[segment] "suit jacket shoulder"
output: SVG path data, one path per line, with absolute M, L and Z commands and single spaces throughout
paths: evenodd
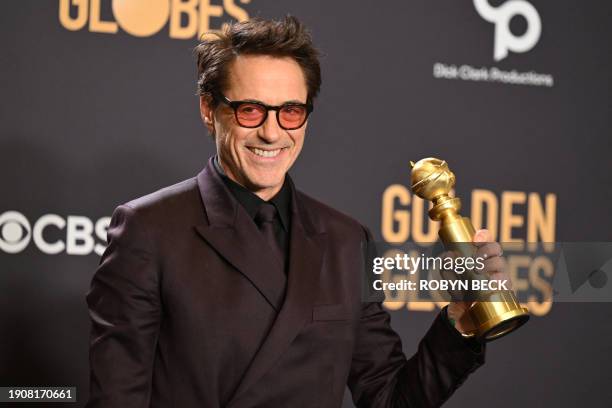
M 123 204 L 135 210 L 145 212 L 152 212 L 159 211 L 163 208 L 175 206 L 183 206 L 190 201 L 195 201 L 199 198 L 197 186 L 197 182 L 195 176 L 184 180 L 137 198 L 131 200 Z
M 121 205 L 130 208 L 133 212 L 137 214 L 140 221 L 146 224 L 147 228 L 153 233 L 166 233 L 172 229 L 172 225 L 192 225 L 203 222 L 205 214 L 203 208 L 199 192 L 196 178 L 193 177 L 174 184 L 137 198 L 131 200 Z

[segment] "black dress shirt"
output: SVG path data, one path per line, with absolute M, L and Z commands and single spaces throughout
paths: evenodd
M 285 271 L 287 271 L 289 256 L 289 243 L 291 219 L 291 190 L 287 174 L 279 192 L 267 202 L 274 205 L 277 211 L 275 219 L 273 223 L 276 239 L 284 254 L 285 264 Z M 254 219 L 261 205 L 266 202 L 254 193 L 229 178 L 225 173 L 219 162 L 218 155 L 213 160 L 215 169 L 219 174 L 223 181 L 237 201 L 241 204 L 252 219 Z

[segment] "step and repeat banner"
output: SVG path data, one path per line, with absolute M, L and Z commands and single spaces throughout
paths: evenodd
M 457 177 L 455 192 L 475 226 L 490 228 L 497 241 L 523 244 L 520 254 L 507 254 L 508 266 L 519 300 L 531 310 L 532 318 L 522 329 L 488 346 L 487 361 L 446 404 L 450 407 L 582 406 L 605 407 L 612 403 L 608 369 L 612 364 L 612 308 L 609 297 L 569 296 L 569 302 L 548 301 L 555 290 L 557 252 L 542 250 L 540 244 L 607 242 L 612 231 L 611 90 L 612 55 L 610 51 L 612 5 L 608 3 L 530 0 L 301 1 L 235 0 L 28 0 L 0 4 L 0 81 L 3 98 L 0 114 L 0 386 L 76 386 L 76 406 L 83 407 L 88 395 L 89 370 L 88 359 L 89 323 L 85 295 L 105 245 L 110 216 L 117 205 L 197 174 L 214 152 L 214 145 L 201 122 L 196 91 L 196 68 L 192 51 L 202 33 L 220 29 L 230 21 L 296 15 L 311 29 L 314 42 L 322 52 L 323 86 L 310 120 L 303 153 L 291 172 L 298 188 L 363 222 L 379 241 L 392 245 L 436 241 L 438 226 L 427 217 L 428 204 L 410 192 L 410 162 L 433 156 L 446 160 Z M 385 307 L 391 312 L 393 327 L 401 334 L 406 355 L 411 355 L 443 303 L 431 293 L 388 292 Z M 585 278 L 572 281 L 571 292 L 611 288 L 608 259 L 600 258 L 588 265 Z M 352 407 L 348 394 L 344 406 Z

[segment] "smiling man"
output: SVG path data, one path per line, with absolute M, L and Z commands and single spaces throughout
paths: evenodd
M 201 100 L 201 109 L 203 120 L 207 125 L 210 133 L 214 135 L 219 159 L 226 174 L 230 179 L 251 191 L 264 200 L 268 200 L 278 192 L 283 184 L 287 172 L 297 158 L 303 146 L 307 117 L 312 109 L 310 92 L 307 87 L 303 71 L 294 58 L 285 56 L 239 54 L 228 63 L 227 82 L 232 85 L 226 90 L 217 89 L 205 90 Z M 204 77 L 202 87 L 219 87 L 215 84 L 206 84 Z M 219 102 L 225 105 L 218 109 Z M 272 117 L 268 120 L 269 111 Z
M 363 245 L 371 239 L 367 229 L 354 220 L 297 190 L 287 173 L 301 152 L 308 122 L 321 81 L 318 57 L 307 31 L 294 17 L 280 21 L 254 20 L 231 25 L 221 34 L 207 38 L 196 48 L 201 117 L 216 144 L 217 153 L 195 177 L 119 206 L 115 211 L 108 232 L 109 244 L 87 294 L 92 326 L 90 351 L 91 385 L 88 407 L 340 407 L 347 384 L 358 407 L 432 407 L 442 405 L 467 376 L 484 362 L 484 346 L 461 337 L 462 325 L 452 326 L 446 307 L 435 319 L 412 358 L 405 358 L 399 336 L 391 329 L 389 316 L 378 302 L 364 303 L 362 297 Z M 480 254 L 487 254 L 486 272 L 499 275 L 504 266 L 498 244 L 481 244 L 491 239 L 485 230 L 477 235 Z M 467 304 L 451 303 L 450 316 L 461 322 Z

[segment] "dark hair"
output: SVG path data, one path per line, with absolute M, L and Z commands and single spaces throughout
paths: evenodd
M 221 33 L 213 33 L 205 36 L 195 48 L 194 53 L 197 58 L 198 79 L 197 84 L 197 94 L 205 97 L 212 106 L 216 106 L 215 94 L 227 90 L 228 65 L 239 55 L 265 55 L 294 58 L 301 68 L 304 74 L 308 91 L 308 101 L 312 102 L 319 92 L 321 81 L 320 65 L 318 60 L 319 52 L 314 48 L 310 34 L 304 25 L 296 18 L 292 16 L 288 16 L 281 20 L 268 20 L 257 18 L 228 25 Z

